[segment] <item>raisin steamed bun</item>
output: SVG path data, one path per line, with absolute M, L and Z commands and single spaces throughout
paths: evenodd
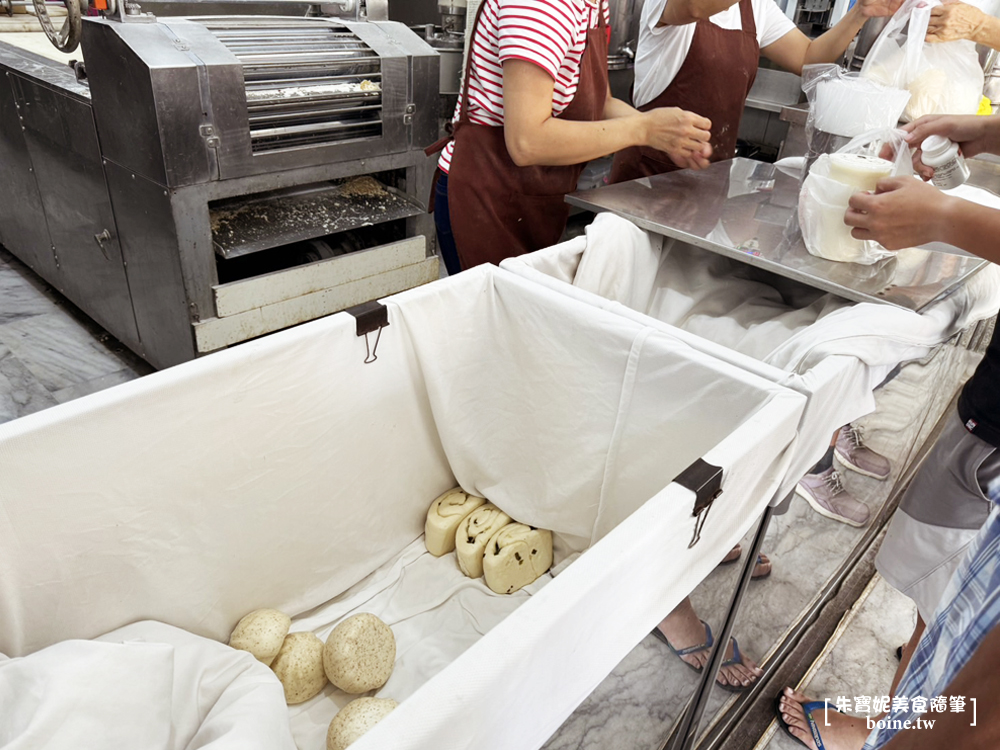
M 533 528 L 524 524 L 512 523 L 500 529 L 489 541 L 484 558 L 484 573 L 486 585 L 496 593 L 511 594 L 532 583 L 548 571 L 553 561 L 552 535 L 550 531 Z
M 392 673 L 396 651 L 395 640 L 392 630 L 376 616 L 368 613 L 359 613 L 345 620 L 336 626 L 328 638 L 323 653 L 323 663 L 326 674 L 332 684 L 347 693 L 358 694 L 379 688 L 386 683 Z
M 503 527 L 511 523 L 512 518 L 491 503 L 487 503 L 474 511 L 463 520 L 456 531 L 456 555 L 461 571 L 470 578 L 480 578 L 483 574 L 483 559 L 487 544 L 494 534 Z
M 461 523 L 467 516 L 486 502 L 486 499 L 465 493 L 461 487 L 456 487 L 438 497 L 429 508 L 425 525 L 425 543 L 428 550 L 432 555 L 439 557 L 455 550 L 456 531 Z

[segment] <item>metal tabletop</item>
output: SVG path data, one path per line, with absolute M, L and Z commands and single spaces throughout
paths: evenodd
M 872 265 L 834 262 L 815 257 L 807 252 L 797 225 L 799 181 L 768 164 L 742 158 L 717 163 L 702 171 L 685 170 L 572 194 L 566 199 L 573 205 L 596 212 L 609 211 L 626 218 L 646 230 L 711 251 L 855 301 L 883 303 L 919 312 L 957 289 L 987 262 L 965 255 L 908 248 Z

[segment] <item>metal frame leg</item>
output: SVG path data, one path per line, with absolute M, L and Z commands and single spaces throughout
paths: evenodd
M 740 606 L 750 583 L 757 559 L 772 518 L 776 510 L 769 505 L 763 513 L 749 552 L 744 563 L 738 585 L 732 597 L 728 611 L 722 627 L 719 632 L 711 655 L 695 692 L 691 703 L 671 744 L 672 750 L 690 750 L 697 740 L 698 729 L 727 650 L 730 637 L 739 613 Z

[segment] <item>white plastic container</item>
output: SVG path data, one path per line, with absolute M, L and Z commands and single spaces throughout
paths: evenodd
M 931 182 L 938 188 L 944 190 L 954 189 L 964 184 L 970 176 L 970 171 L 965 159 L 958 145 L 945 137 L 937 135 L 933 135 L 923 140 L 921 161 L 925 166 L 932 167 L 935 171 Z
M 837 153 L 830 155 L 830 168 L 829 177 L 842 184 L 850 186 L 859 191 L 874 191 L 879 180 L 889 176 L 893 169 L 893 162 L 864 154 L 853 154 Z

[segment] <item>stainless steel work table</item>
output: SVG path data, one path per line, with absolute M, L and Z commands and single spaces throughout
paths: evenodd
M 572 205 L 596 212 L 610 211 L 651 232 L 688 243 L 855 301 L 885 303 L 918 312 L 953 292 L 986 263 L 969 255 L 907 249 L 870 266 L 829 261 L 808 254 L 798 230 L 797 215 L 799 180 L 766 163 L 738 158 L 717 163 L 701 171 L 685 170 L 572 194 L 567 199 Z

